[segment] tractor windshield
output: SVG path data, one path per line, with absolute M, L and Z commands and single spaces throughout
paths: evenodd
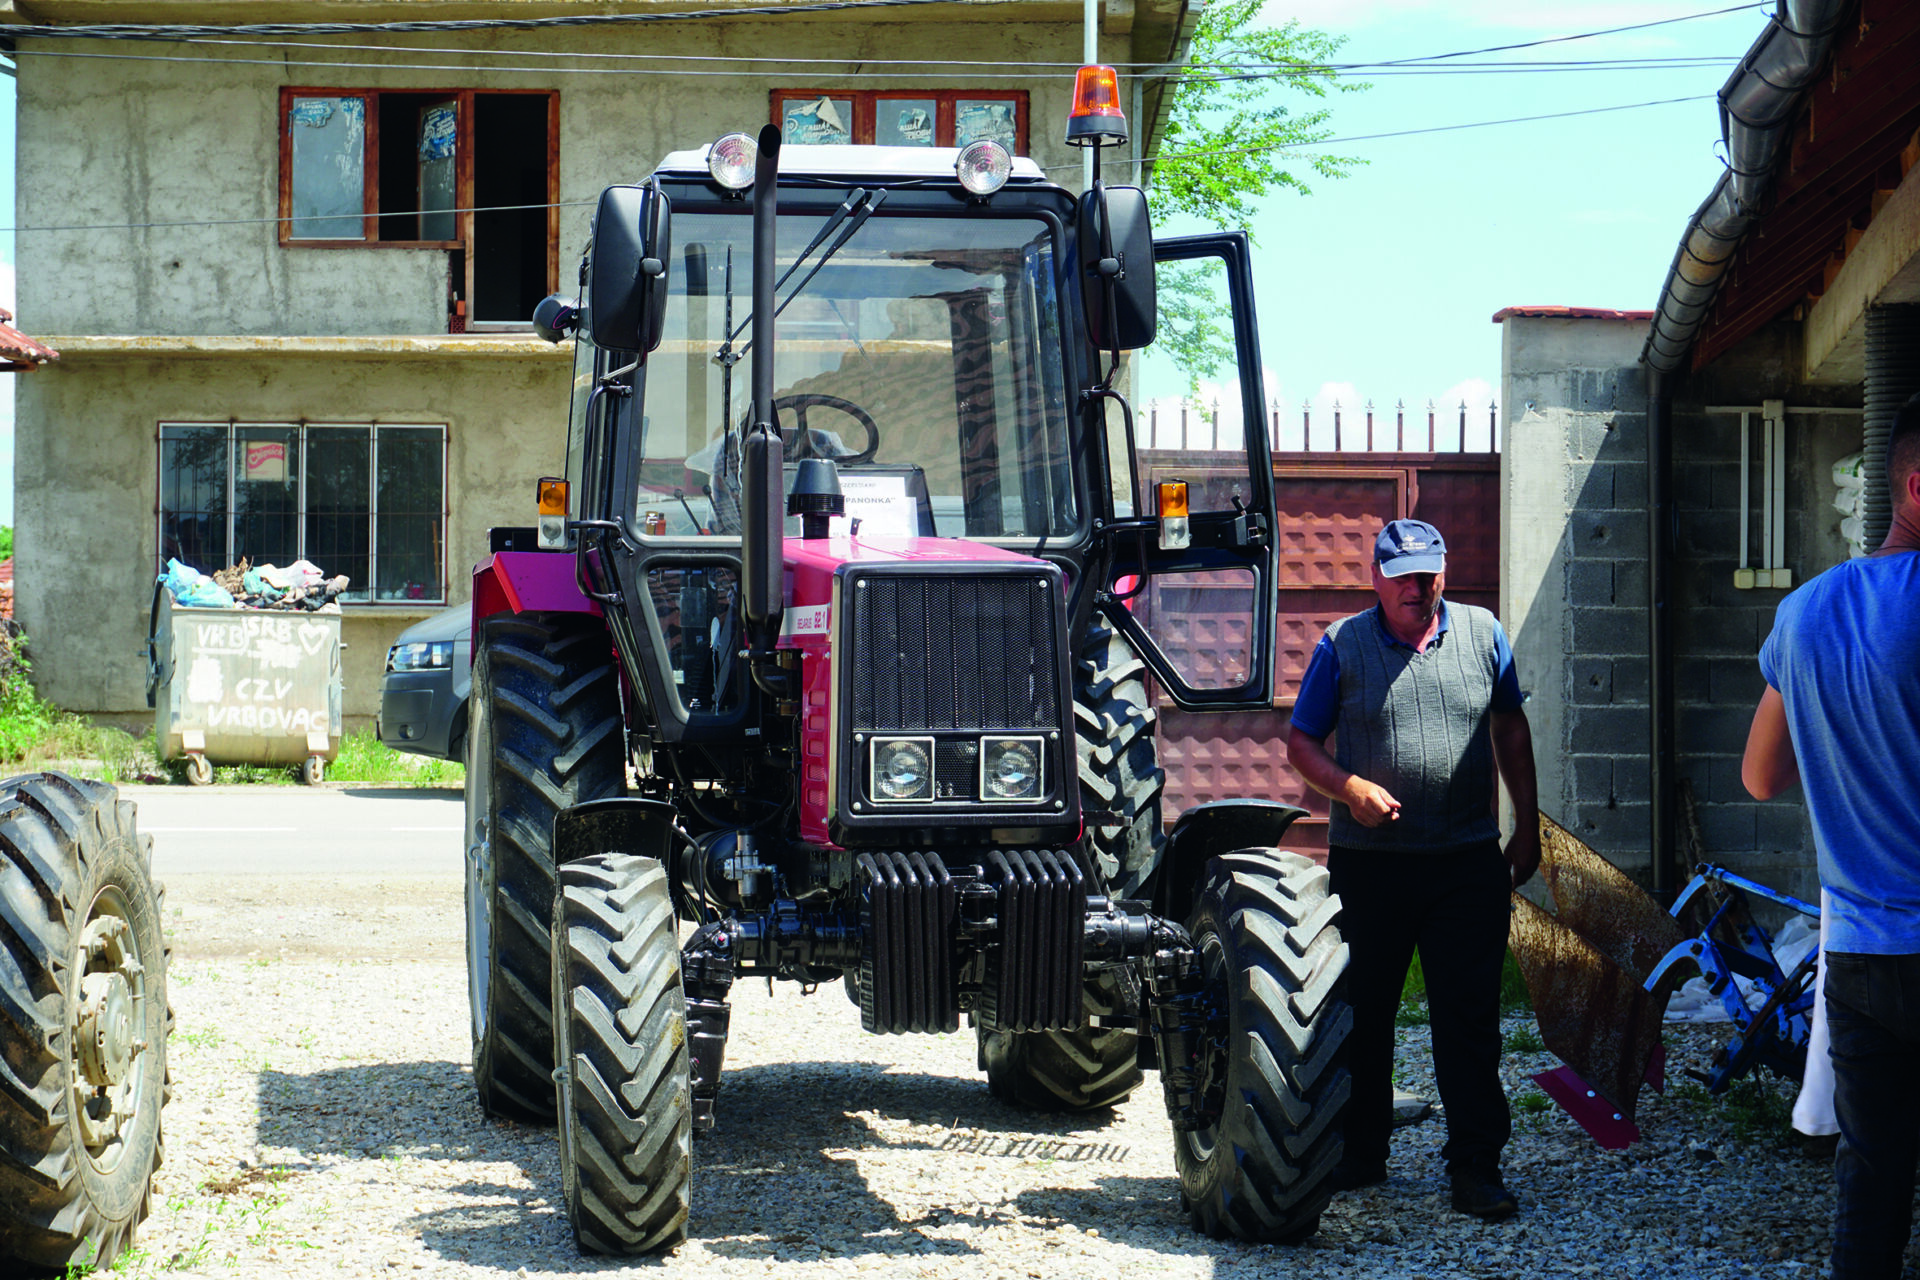
M 1068 403 L 1052 229 L 1036 218 L 890 216 L 880 209 L 834 250 L 846 223 L 790 271 L 826 222 L 826 216 L 782 215 L 778 233 L 780 249 L 774 409 L 784 437 L 789 483 L 797 460 L 813 457 L 836 459 L 848 512 L 863 537 L 930 535 L 1024 541 L 1063 535 L 1079 523 L 1068 452 Z M 745 216 L 684 213 L 675 217 L 670 292 L 663 339 L 644 367 L 642 456 L 635 528 L 668 537 L 739 534 L 739 441 L 751 413 L 751 301 L 751 220 Z

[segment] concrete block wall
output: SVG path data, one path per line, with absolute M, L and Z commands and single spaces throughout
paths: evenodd
M 1639 354 L 1646 323 L 1634 317 L 1509 314 L 1503 321 L 1506 451 L 1503 457 L 1503 607 L 1530 700 L 1543 809 L 1643 883 L 1651 873 L 1646 394 Z M 1784 591 L 1736 589 L 1741 513 L 1739 417 L 1706 409 L 1786 399 L 1788 417 L 1787 558 L 1798 583 L 1845 557 L 1829 474 L 1834 461 L 1859 447 L 1859 418 L 1843 409 L 1858 390 L 1796 384 L 1789 334 L 1768 330 L 1674 388 L 1672 582 L 1677 774 L 1691 794 L 1697 855 L 1811 900 L 1818 892 L 1811 835 L 1797 790 L 1768 803 L 1754 802 L 1740 782 L 1739 764 L 1753 710 L 1763 688 L 1756 657 Z M 1755 549 L 1760 535 L 1757 497 L 1748 518 Z
M 1648 867 L 1648 683 L 1646 655 L 1645 380 L 1633 360 L 1641 337 L 1637 326 L 1619 320 L 1515 316 L 1504 320 L 1506 443 L 1503 459 L 1503 613 L 1513 637 L 1533 731 L 1542 810 L 1624 868 L 1642 876 Z
M 1736 588 L 1741 526 L 1740 415 L 1707 408 L 1759 407 L 1764 399 L 1781 399 L 1787 406 L 1786 556 L 1796 586 L 1846 557 L 1830 475 L 1834 461 L 1860 448 L 1859 388 L 1811 386 L 1799 382 L 1795 329 L 1783 324 L 1762 331 L 1708 367 L 1678 382 L 1674 392 L 1675 618 L 1676 765 L 1692 789 L 1698 840 L 1704 856 L 1776 888 L 1816 901 L 1819 889 L 1811 831 L 1798 787 L 1769 802 L 1754 802 L 1740 781 L 1739 766 L 1754 708 L 1765 686 L 1756 660 L 1786 589 Z M 1760 417 L 1752 414 L 1750 496 L 1747 519 L 1751 564 L 1761 565 Z

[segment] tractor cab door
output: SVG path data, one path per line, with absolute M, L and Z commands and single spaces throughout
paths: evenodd
M 1136 648 L 1175 703 L 1187 709 L 1263 707 L 1271 705 L 1275 576 L 1273 487 L 1247 238 L 1233 233 L 1159 240 L 1156 244 L 1158 324 L 1153 346 L 1130 357 L 1132 415 L 1109 399 L 1105 434 L 1110 492 L 1112 572 L 1101 608 Z M 1188 508 L 1185 533 L 1178 526 L 1175 482 L 1184 482 Z

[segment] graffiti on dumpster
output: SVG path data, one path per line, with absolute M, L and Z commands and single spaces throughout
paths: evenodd
M 273 735 L 293 735 L 328 731 L 331 727 L 322 684 L 285 673 L 297 673 L 303 662 L 322 654 L 332 642 L 333 632 L 326 624 L 286 617 L 246 616 L 229 620 L 194 622 L 194 655 L 185 670 L 184 701 L 196 705 L 185 717 L 209 730 L 236 730 Z M 318 697 L 323 705 L 307 705 Z
M 289 617 L 249 616 L 230 621 L 194 622 L 196 654 L 244 656 L 271 670 L 293 670 L 298 668 L 303 657 L 319 654 L 329 642 L 331 631 L 324 623 L 298 622 Z M 196 700 L 214 700 L 191 695 Z

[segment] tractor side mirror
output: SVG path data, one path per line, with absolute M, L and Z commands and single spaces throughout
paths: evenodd
M 667 272 L 670 259 L 670 204 L 664 193 L 651 186 L 610 186 L 601 195 L 594 221 L 588 312 L 593 340 L 601 348 L 645 353 L 654 349 L 661 340 L 667 296 Z
M 1157 320 L 1154 247 L 1145 191 L 1135 187 L 1107 187 L 1098 182 L 1080 201 L 1078 240 L 1084 308 L 1089 337 L 1098 349 L 1110 351 L 1135 350 L 1153 343 Z

